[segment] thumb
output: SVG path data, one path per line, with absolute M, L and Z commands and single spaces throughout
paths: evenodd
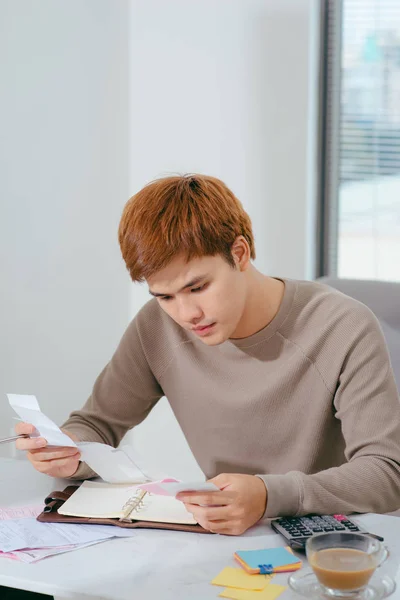
M 220 474 L 215 477 L 207 481 L 217 486 L 220 490 L 222 490 L 227 487 L 232 483 L 231 475 L 229 474 Z

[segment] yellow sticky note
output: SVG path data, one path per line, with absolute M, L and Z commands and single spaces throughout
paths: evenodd
M 270 580 L 272 579 L 273 575 L 261 575 L 259 574 L 251 575 L 247 573 L 242 569 L 238 568 L 227 567 L 220 572 L 218 576 L 211 581 L 212 584 L 231 588 L 236 588 L 248 590 L 263 590 Z
M 219 597 L 232 599 L 233 600 L 274 600 L 279 597 L 280 594 L 287 589 L 285 586 L 269 583 L 263 590 L 259 591 L 253 591 L 230 588 L 225 589 L 224 591 L 219 594 Z

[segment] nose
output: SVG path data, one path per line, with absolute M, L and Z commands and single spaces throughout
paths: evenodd
M 187 323 L 196 324 L 200 322 L 203 317 L 203 312 L 201 308 L 198 304 L 193 296 L 189 296 L 178 300 L 178 311 L 179 321 L 183 323 Z

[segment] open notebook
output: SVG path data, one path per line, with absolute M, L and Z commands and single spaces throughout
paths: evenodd
M 84 481 L 80 487 L 59 507 L 57 512 L 61 515 L 73 517 L 84 517 L 96 519 L 110 518 L 121 519 L 125 521 L 132 521 L 136 520 L 162 523 L 196 525 L 196 522 L 192 516 L 185 508 L 184 504 L 173 497 L 154 495 L 144 492 L 136 486 L 131 484 L 112 484 L 100 482 Z

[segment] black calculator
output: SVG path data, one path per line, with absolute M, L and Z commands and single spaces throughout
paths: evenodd
M 285 537 L 290 547 L 297 550 L 304 550 L 307 539 L 315 534 L 325 532 L 353 532 L 368 533 L 365 529 L 354 523 L 351 519 L 344 515 L 337 514 L 335 515 L 308 515 L 301 517 L 284 517 L 272 520 L 271 525 L 274 530 Z M 379 538 L 379 536 L 373 536 Z

